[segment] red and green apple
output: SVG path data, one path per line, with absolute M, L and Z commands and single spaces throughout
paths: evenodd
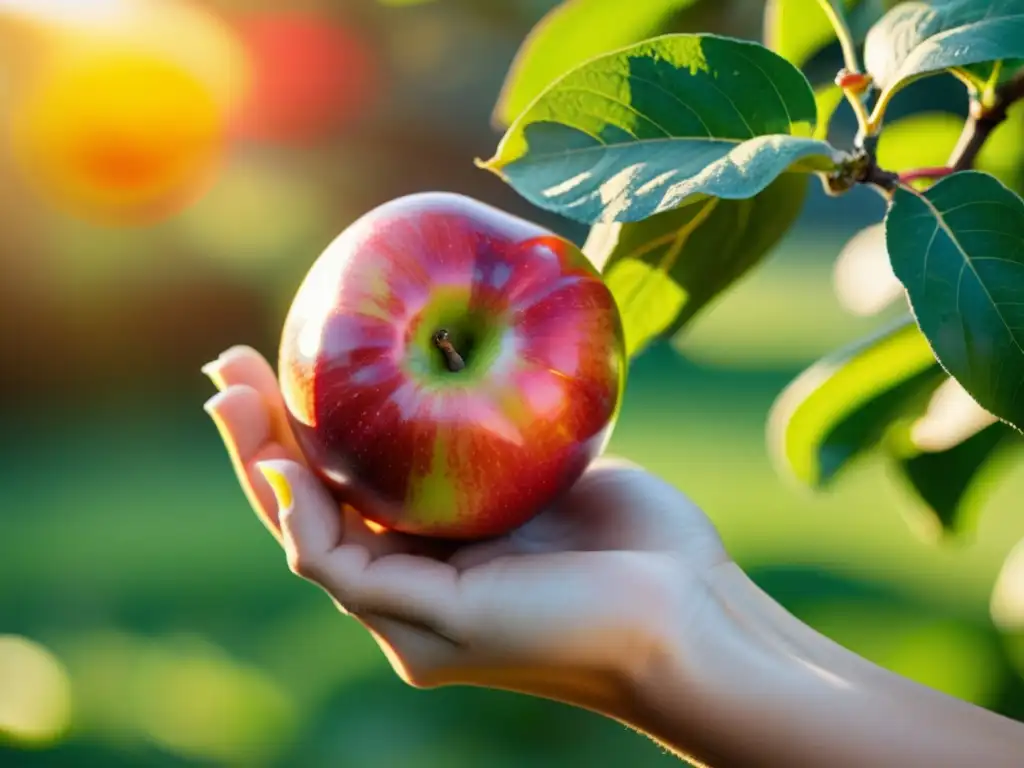
M 291 425 L 309 465 L 328 486 L 370 520 L 392 531 L 452 539 L 478 539 L 503 534 L 526 522 L 566 491 L 607 444 L 619 411 L 626 375 L 622 325 L 615 301 L 597 271 L 575 245 L 540 226 L 467 197 L 448 193 L 419 193 L 385 203 L 351 223 L 320 255 L 299 287 L 283 327 L 278 374 Z

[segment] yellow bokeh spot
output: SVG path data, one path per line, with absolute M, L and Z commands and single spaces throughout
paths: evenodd
M 137 690 L 140 695 L 134 703 L 136 724 L 147 737 L 172 753 L 187 757 L 245 764 L 272 757 L 276 751 L 286 745 L 297 722 L 294 704 L 289 696 L 260 671 L 237 663 L 216 647 L 196 638 L 179 638 L 174 641 L 153 647 L 141 655 L 137 672 L 143 683 Z
M 319 248 L 326 231 L 322 223 L 340 215 L 345 216 L 344 201 L 331 200 L 329 205 L 325 196 L 299 172 L 237 157 L 223 171 L 205 196 L 176 220 L 175 224 L 205 258 L 252 272 L 264 266 L 287 263 L 298 253 L 312 253 Z
M 75 638 L 68 645 L 68 661 L 76 691 L 76 726 L 98 739 L 122 748 L 147 742 L 185 759 L 234 765 L 268 764 L 287 746 L 300 723 L 298 709 L 290 691 L 263 670 L 236 660 L 224 649 L 204 638 L 192 636 L 146 637 L 107 631 Z
M 110 224 L 144 224 L 169 216 L 194 200 L 209 181 L 225 140 L 225 122 L 213 94 L 194 74 L 173 62 L 134 51 L 97 50 L 83 55 L 69 56 L 48 66 L 34 83 L 12 117 L 13 145 L 16 158 L 44 196 L 80 216 Z
M 47 744 L 57 739 L 68 728 L 71 712 L 71 698 L 68 677 L 63 665 L 51 652 L 28 638 L 12 635 L 0 635 L 0 735 L 23 745 Z

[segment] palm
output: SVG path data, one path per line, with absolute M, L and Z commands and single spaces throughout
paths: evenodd
M 292 562 L 297 572 L 324 587 L 339 604 L 388 637 L 388 643 L 411 627 L 426 629 L 447 644 L 462 647 L 471 637 L 501 646 L 507 658 L 539 644 L 547 646 L 586 627 L 590 634 L 613 604 L 625 611 L 643 600 L 645 574 L 687 561 L 681 573 L 699 581 L 699 572 L 726 558 L 717 534 L 705 515 L 668 484 L 631 465 L 600 459 L 558 504 L 506 536 L 484 542 L 458 545 L 372 530 L 352 509 L 338 513 L 337 502 L 306 472 L 306 511 L 293 522 L 278 520 L 277 502 L 256 467 L 260 462 L 277 459 L 304 462 L 288 427 L 275 374 L 265 359 L 249 348 L 235 348 L 221 358 L 215 377 L 223 391 L 210 408 L 222 431 L 239 478 L 255 510 L 277 539 L 300 551 L 302 563 Z

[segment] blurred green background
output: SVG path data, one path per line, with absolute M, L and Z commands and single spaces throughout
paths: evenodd
M 216 25 L 240 53 L 251 91 L 199 189 L 158 217 L 102 217 L 96 191 L 72 193 L 40 169 L 60 139 L 45 133 L 27 162 L 13 143 L 0 166 L 0 766 L 327 766 L 400 768 L 679 764 L 645 739 L 589 713 L 502 692 L 456 689 L 422 692 L 400 684 L 371 640 L 315 589 L 290 575 L 279 550 L 250 513 L 213 427 L 199 406 L 213 391 L 198 369 L 231 343 L 250 343 L 273 359 L 283 315 L 301 278 L 321 249 L 356 216 L 392 197 L 429 188 L 462 192 L 542 222 L 581 243 L 582 228 L 537 211 L 471 161 L 489 156 L 499 136 L 489 116 L 520 40 L 555 2 L 312 0 L 293 2 L 207 0 L 191 7 L 203 23 Z M 737 560 L 775 597 L 822 632 L 891 669 L 1011 716 L 1024 718 L 1024 645 L 994 628 L 989 599 L 1007 553 L 1024 535 L 1024 463 L 1011 461 L 993 479 L 980 526 L 964 541 L 935 544 L 915 536 L 916 501 L 875 459 L 862 460 L 826 495 L 811 496 L 782 482 L 770 465 L 764 442 L 765 417 L 778 392 L 813 359 L 881 322 L 844 313 L 833 296 L 833 263 L 845 240 L 883 214 L 881 199 L 863 189 L 835 201 L 815 186 L 801 221 L 764 266 L 708 310 L 681 339 L 650 348 L 635 363 L 612 450 L 643 464 L 682 488 L 709 512 Z M 101 16 L 144 7 L 130 0 L 0 0 L 3 109 L 12 123 L 52 58 L 72 49 Z M 697 30 L 760 38 L 762 2 L 730 0 L 687 22 Z M 966 106 L 961 86 L 945 76 L 910 87 L 893 112 Z M 196 42 L 191 30 L 144 17 L 162 41 Z M 847 142 L 854 127 L 845 106 L 838 114 L 833 139 Z M 202 55 L 206 73 L 233 66 L 210 46 Z M 827 48 L 812 65 L 834 73 L 839 55 Z M 56 158 L 76 172 L 73 152 Z

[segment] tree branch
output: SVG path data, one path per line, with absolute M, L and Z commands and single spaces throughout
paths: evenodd
M 889 198 L 899 186 L 920 179 L 937 179 L 950 174 L 972 168 L 984 145 L 996 128 L 1007 119 L 1009 107 L 1024 98 L 1024 71 L 995 89 L 990 100 L 972 100 L 968 118 L 965 122 L 961 135 L 945 166 L 940 167 L 912 169 L 898 175 L 877 166 L 875 151 L 876 137 L 868 137 L 864 145 L 857 150 L 847 163 L 828 179 L 829 194 L 841 194 L 857 183 L 870 185 Z
M 984 144 L 999 125 L 1006 120 L 1009 107 L 1015 102 L 1024 98 L 1024 75 L 1018 75 L 997 88 L 992 106 L 986 108 L 978 101 L 972 101 L 970 113 L 959 139 L 947 162 L 948 167 L 954 172 L 972 168 Z
M 895 190 L 901 179 L 898 174 L 882 169 L 878 166 L 873 153 L 871 153 L 863 172 L 857 180 L 861 183 L 870 184 L 886 192 L 891 193 Z

